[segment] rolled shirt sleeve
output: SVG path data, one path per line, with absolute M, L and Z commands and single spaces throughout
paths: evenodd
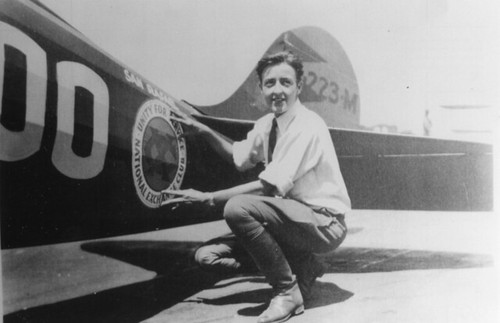
M 322 155 L 322 151 L 319 146 L 319 139 L 316 133 L 305 128 L 304 131 L 296 132 L 288 135 L 288 138 L 283 138 L 286 140 L 281 140 L 275 150 L 272 161 L 259 176 L 260 179 L 276 187 L 280 196 L 285 196 L 294 185 L 295 181 L 314 168 L 318 163 Z

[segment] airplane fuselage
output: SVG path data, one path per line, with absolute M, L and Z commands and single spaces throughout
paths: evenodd
M 90 239 L 159 229 L 212 220 L 219 216 L 219 209 L 207 210 L 194 207 L 160 208 L 162 201 L 169 198 L 160 192 L 167 188 L 194 188 L 207 191 L 220 189 L 254 179 L 258 170 L 240 173 L 222 159 L 203 140 L 183 139 L 183 128 L 169 117 L 176 110 L 199 119 L 233 140 L 242 140 L 253 125 L 252 121 L 238 120 L 255 118 L 264 113 L 261 98 L 256 95 L 256 82 L 254 72 L 232 97 L 216 106 L 199 108 L 209 116 L 168 94 L 131 69 L 110 57 L 68 24 L 32 2 L 20 1 L 0 1 L 0 170 L 1 236 L 3 249 Z M 491 146 L 487 145 L 405 136 L 384 135 L 351 130 L 330 129 L 354 208 L 453 210 L 488 210 L 492 208 Z M 314 34 L 326 37 L 325 32 L 314 28 L 306 27 L 282 34 L 269 50 L 295 49 L 305 57 L 305 86 L 301 100 L 329 122 L 337 122 L 338 127 L 359 125 L 359 94 L 352 66 L 338 43 L 331 40 L 307 45 L 304 40 Z

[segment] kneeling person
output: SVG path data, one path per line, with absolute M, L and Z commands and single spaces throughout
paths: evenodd
M 183 116 L 176 118 L 190 132 L 202 135 L 221 156 L 234 162 L 237 169 L 244 171 L 263 161 L 266 167 L 259 175 L 257 181 L 214 192 L 200 192 L 193 189 L 167 192 L 178 196 L 181 201 L 204 203 L 211 205 L 225 202 L 224 217 L 234 236 L 205 243 L 197 252 L 195 257 L 202 267 L 222 271 L 238 271 L 241 266 L 242 255 L 247 252 L 273 288 L 273 297 L 268 308 L 258 317 L 258 322 L 282 322 L 291 316 L 302 312 L 304 299 L 308 297 L 314 282 L 322 273 L 322 268 L 315 255 L 335 250 L 343 242 L 347 231 L 343 215 L 350 209 L 350 201 L 340 169 L 332 140 L 325 122 L 315 113 L 303 106 L 298 98 L 302 85 L 303 67 L 301 61 L 291 52 L 282 52 L 260 59 L 256 71 L 259 78 L 261 90 L 270 113 L 259 119 L 243 141 L 232 144 L 204 124 Z

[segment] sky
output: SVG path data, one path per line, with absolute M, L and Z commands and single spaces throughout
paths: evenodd
M 247 77 L 257 61 L 277 37 L 285 31 L 303 26 L 316 26 L 324 29 L 340 42 L 350 59 L 357 77 L 360 92 L 361 124 L 367 126 L 382 124 L 396 125 L 400 131 L 409 131 L 421 135 L 424 112 L 429 109 L 436 128 L 444 128 L 451 119 L 449 110 L 441 109 L 442 105 L 479 105 L 489 107 L 478 113 L 453 112 L 455 119 L 467 120 L 465 127 L 492 128 L 499 124 L 500 44 L 499 5 L 493 0 L 478 1 L 452 0 L 251 0 L 41 0 L 100 47 L 174 97 L 199 105 L 210 105 L 218 103 L 229 97 Z

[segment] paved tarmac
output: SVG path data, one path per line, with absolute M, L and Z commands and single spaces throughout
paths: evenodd
M 223 221 L 102 240 L 2 251 L 4 322 L 255 322 L 271 289 L 257 272 L 230 277 L 216 277 L 200 271 L 187 256 L 199 243 L 229 231 Z M 498 220 L 493 212 L 436 212 L 355 210 L 348 215 L 349 235 L 341 247 L 334 252 L 323 257 L 328 269 L 326 274 L 319 279 L 304 313 L 289 320 L 293 322 L 499 322 L 498 273 L 495 266 L 495 257 L 498 253 Z

